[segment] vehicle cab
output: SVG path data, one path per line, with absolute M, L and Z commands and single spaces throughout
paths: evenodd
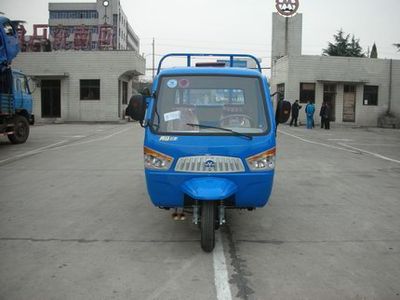
M 7 136 L 12 143 L 24 143 L 27 139 L 29 135 L 29 123 L 34 124 L 34 117 L 32 113 L 32 97 L 29 89 L 27 77 L 21 72 L 10 67 L 12 60 L 16 57 L 20 50 L 16 27 L 21 21 L 11 21 L 7 18 L 0 16 L 0 136 Z
M 190 63 L 191 57 L 200 54 L 170 54 L 162 59 L 149 98 L 133 96 L 126 112 L 132 109 L 138 114 L 142 111 L 142 118 L 137 118 L 145 128 L 144 153 L 145 176 L 149 195 L 154 205 L 164 208 L 184 209 L 193 213 L 193 223 L 200 224 L 202 235 L 202 248 L 206 251 L 211 251 L 214 246 L 214 229 L 225 223 L 225 208 L 246 208 L 250 210 L 265 205 L 270 197 L 273 183 L 275 163 L 275 119 L 267 79 L 261 72 L 260 66 L 254 57 L 247 55 L 228 55 L 231 67 L 235 56 L 253 58 L 258 66 L 257 70 L 229 67 L 192 67 Z M 188 66 L 183 68 L 172 68 L 161 71 L 161 64 L 166 57 L 180 55 L 187 56 Z M 206 54 L 205 56 L 222 56 Z

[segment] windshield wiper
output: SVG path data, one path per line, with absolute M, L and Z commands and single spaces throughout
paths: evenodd
M 242 133 L 226 128 L 214 126 L 201 124 L 190 123 L 186 123 L 186 125 L 193 127 L 205 128 L 218 129 L 224 131 L 230 132 L 237 136 L 245 137 L 246 138 L 250 140 L 251 140 L 254 138 L 250 135 L 249 135 Z

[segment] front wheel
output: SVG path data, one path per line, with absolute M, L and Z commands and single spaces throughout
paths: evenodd
M 29 125 L 28 121 L 25 117 L 17 115 L 18 116 L 15 116 L 13 121 L 14 123 L 14 133 L 9 135 L 8 136 L 9 139 L 11 143 L 16 144 L 25 143 L 29 135 Z
M 209 252 L 213 251 L 215 244 L 215 230 L 216 210 L 215 203 L 212 201 L 204 201 L 202 204 L 200 228 L 201 232 L 201 247 L 205 252 Z

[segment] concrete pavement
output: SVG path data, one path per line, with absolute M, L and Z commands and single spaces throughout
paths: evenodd
M 217 299 L 213 256 L 202 252 L 199 245 L 199 230 L 188 221 L 174 223 L 169 212 L 154 208 L 148 199 L 143 174 L 142 149 L 143 131 L 137 124 L 79 124 L 34 126 L 28 142 L 22 145 L 9 145 L 6 139 L 0 139 L 0 293 L 0 299 Z M 228 210 L 228 225 L 222 231 L 224 253 L 228 267 L 229 285 L 233 298 L 244 299 L 400 299 L 400 185 L 400 134 L 399 130 L 334 128 L 330 131 L 280 126 L 278 137 L 278 158 L 274 190 L 268 206 L 253 212 Z

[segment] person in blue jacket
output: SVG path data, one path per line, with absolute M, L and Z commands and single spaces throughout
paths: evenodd
M 308 129 L 312 129 L 314 126 L 314 118 L 315 108 L 314 104 L 310 101 L 308 101 L 308 103 L 305 108 L 305 111 L 307 119 L 307 127 Z

